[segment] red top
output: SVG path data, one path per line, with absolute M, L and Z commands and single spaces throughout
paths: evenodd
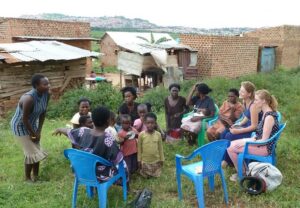
M 124 156 L 128 156 L 137 153 L 137 140 L 136 136 L 134 139 L 124 139 L 129 131 L 124 131 L 126 130 L 121 129 L 118 134 L 119 140 L 120 144 L 121 142 L 120 148 Z M 133 131 L 138 137 L 138 131 L 136 129 L 132 128 L 131 129 L 130 131 Z

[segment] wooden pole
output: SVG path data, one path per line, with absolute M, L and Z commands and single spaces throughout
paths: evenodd
M 122 71 L 120 69 L 120 87 L 122 90 Z
M 139 86 L 138 87 L 140 92 L 141 90 L 141 76 L 139 76 L 138 80 L 138 84 Z

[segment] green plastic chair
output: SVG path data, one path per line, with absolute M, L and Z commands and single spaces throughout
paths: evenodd
M 201 127 L 200 131 L 199 131 L 197 136 L 198 146 L 200 147 L 204 145 L 205 143 L 205 139 L 207 124 L 208 122 L 217 118 L 219 113 L 219 109 L 217 105 L 215 103 L 215 113 L 213 117 L 203 119 L 202 121 L 201 119 L 202 124 L 201 122 Z M 183 118 L 188 116 L 192 114 L 193 112 L 193 111 L 183 115 Z

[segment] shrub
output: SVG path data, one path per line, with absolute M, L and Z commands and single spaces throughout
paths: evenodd
M 241 84 L 237 81 L 232 82 L 227 79 L 223 78 L 212 78 L 214 79 L 206 80 L 201 81 L 204 82 L 208 84 L 213 90 L 213 92 L 209 94 L 214 100 L 218 105 L 221 105 L 223 101 L 227 96 L 227 93 L 229 89 L 234 87 L 238 89 L 239 89 L 239 84 Z M 164 102 L 165 98 L 169 95 L 169 92 L 167 88 L 163 87 L 160 86 L 150 90 L 146 91 L 143 97 L 138 100 L 141 102 L 148 102 L 152 104 L 152 110 L 156 112 L 158 112 L 164 109 Z M 200 81 L 192 80 L 189 80 L 179 83 L 181 87 L 181 91 L 179 93 L 180 96 L 187 97 L 187 96 L 191 89 L 193 85 Z
M 288 108 L 294 108 L 300 105 L 295 105 L 295 103 L 299 103 L 300 95 L 300 91 L 296 90 L 295 86 L 298 86 L 299 80 L 300 71 L 300 67 L 288 70 L 276 71 L 269 73 L 261 73 L 250 75 L 240 77 L 236 79 L 231 79 L 218 77 L 207 79 L 201 81 L 207 84 L 213 91 L 209 95 L 215 102 L 219 107 L 227 97 L 228 90 L 231 88 L 239 89 L 241 81 L 250 81 L 254 83 L 257 89 L 266 89 L 270 91 L 277 99 L 279 104 L 279 111 L 290 112 Z M 168 89 L 163 87 L 158 87 L 146 91 L 143 97 L 138 100 L 141 102 L 149 102 L 153 105 L 153 110 L 157 112 L 163 110 L 164 106 L 164 100 L 169 94 Z M 188 80 L 180 83 L 181 87 L 180 95 L 186 97 L 190 91 L 193 85 L 199 81 L 195 80 Z M 289 117 L 293 115 L 294 112 L 299 112 L 299 107 L 297 107 L 292 111 L 291 115 L 285 115 Z M 287 99 L 287 93 L 289 93 L 293 99 Z M 290 88 L 286 86 L 291 86 Z
M 112 85 L 108 83 L 99 83 L 96 88 L 97 89 L 90 90 L 83 88 L 79 88 L 71 90 L 67 92 L 62 96 L 58 102 L 51 100 L 50 103 L 47 114 L 47 118 L 60 118 L 62 117 L 68 119 L 72 117 L 74 113 L 78 112 L 78 105 L 77 103 L 80 98 L 84 97 L 89 99 L 92 103 L 92 108 L 101 105 L 107 107 L 113 111 L 117 110 L 122 101 L 121 93 L 119 91 L 112 87 Z
M 169 93 L 167 89 L 161 86 L 157 87 L 156 87 L 147 91 L 146 92 L 143 97 L 139 98 L 138 101 L 138 102 L 145 103 L 147 102 L 151 104 L 152 106 L 152 111 L 157 112 L 158 112 L 164 109 L 164 100 L 168 95 Z

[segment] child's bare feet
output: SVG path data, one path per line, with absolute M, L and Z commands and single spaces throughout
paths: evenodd
M 35 182 L 39 180 L 39 176 L 33 176 L 32 178 L 32 182 Z
M 26 177 L 24 180 L 24 182 L 28 183 L 32 183 L 33 182 L 31 178 Z
M 231 175 L 230 180 L 230 181 L 237 182 L 238 180 L 238 176 L 236 172 L 235 174 Z
M 228 165 L 228 164 L 224 159 L 222 162 L 222 168 L 226 168 Z

